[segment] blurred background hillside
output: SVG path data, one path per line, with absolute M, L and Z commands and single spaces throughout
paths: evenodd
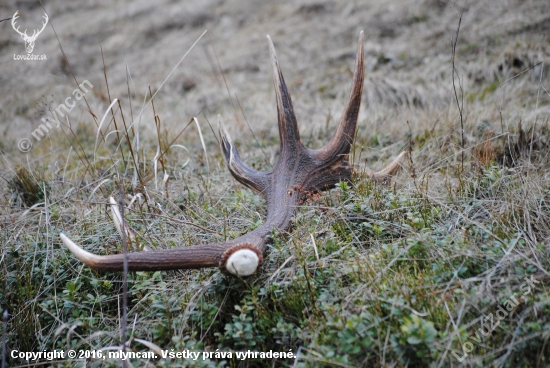
M 103 1 L 48 1 L 44 3 L 51 22 L 37 39 L 34 54 L 47 54 L 47 61 L 15 61 L 12 54 L 24 54 L 24 43 L 8 21 L 0 23 L 0 132 L 2 148 L 15 162 L 23 158 L 16 148 L 17 141 L 31 132 L 41 123 L 40 119 L 65 100 L 82 80 L 88 80 L 94 85 L 93 92 L 85 97 L 92 112 L 101 118 L 111 99 L 119 98 L 129 111 L 129 88 L 134 115 L 139 111 L 149 87 L 155 92 L 179 60 L 205 29 L 209 31 L 175 71 L 154 99 L 163 123 L 169 128 L 177 127 L 199 113 L 213 121 L 220 113 L 233 134 L 251 140 L 251 134 L 244 122 L 243 112 L 256 134 L 264 140 L 276 135 L 275 108 L 266 37 L 270 35 L 276 46 L 304 137 L 328 125 L 334 126 L 348 92 L 354 55 L 354 46 L 360 30 L 365 31 L 367 67 L 361 130 L 404 144 L 408 120 L 414 132 L 430 129 L 445 115 L 456 113 L 451 80 L 451 44 L 462 8 L 465 8 L 458 43 L 456 63 L 467 100 L 466 109 L 481 109 L 479 120 L 466 122 L 471 127 L 496 123 L 495 129 L 501 130 L 496 106 L 500 107 L 507 123 L 519 117 L 531 122 L 537 114 L 548 113 L 547 93 L 540 94 L 538 87 L 542 65 L 538 66 L 497 90 L 499 84 L 518 73 L 549 58 L 550 6 L 545 0 L 515 1 L 468 1 L 459 3 L 437 0 L 411 1 L 305 1 L 283 2 L 231 1 L 162 1 L 153 3 L 139 0 L 117 2 Z M 21 30 L 39 28 L 44 13 L 38 1 L 8 1 L 0 3 L 1 19 L 8 18 L 19 10 Z M 84 101 L 70 113 L 70 122 L 94 125 Z M 514 105 L 501 103 L 513 87 Z M 155 129 L 151 119 L 144 118 L 140 129 Z M 180 137 L 179 143 L 196 139 L 196 132 Z M 529 108 L 538 97 L 538 110 Z M 211 144 L 214 140 L 209 130 L 205 135 Z M 144 116 L 151 117 L 152 109 L 146 108 Z M 228 94 L 219 65 L 229 88 Z M 62 149 L 57 146 L 37 150 Z M 108 78 L 109 92 L 106 85 L 104 71 Z M 66 63 L 61 46 L 70 65 Z

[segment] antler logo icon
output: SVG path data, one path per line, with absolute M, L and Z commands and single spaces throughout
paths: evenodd
M 37 38 L 45 28 L 47 24 L 49 19 L 46 13 L 44 16 L 45 22 L 43 22 L 42 29 L 38 30 L 34 30 L 31 36 L 27 35 L 27 29 L 23 32 L 19 31 L 19 26 L 16 27 L 15 21 L 19 16 L 17 10 L 12 19 L 11 23 L 14 30 L 19 33 L 25 42 L 25 47 L 28 54 L 30 54 L 33 52 L 34 46 L 35 41 Z

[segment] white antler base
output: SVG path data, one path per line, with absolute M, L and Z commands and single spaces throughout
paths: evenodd
M 230 255 L 226 262 L 226 270 L 230 273 L 236 276 L 248 276 L 254 274 L 259 266 L 260 260 L 257 253 L 250 249 L 245 248 L 236 251 Z

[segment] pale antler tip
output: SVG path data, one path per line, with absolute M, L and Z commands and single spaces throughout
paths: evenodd
M 119 210 L 119 205 L 114 197 L 110 196 L 109 201 L 111 206 L 111 210 L 115 227 L 121 237 L 124 237 L 123 232 L 123 222 L 122 216 Z M 126 230 L 126 236 L 128 241 L 134 241 L 135 237 L 131 230 L 126 226 L 124 226 Z
M 112 196 L 108 198 L 111 206 L 111 210 L 115 227 L 119 233 L 121 237 L 123 237 L 122 228 L 122 219 L 118 206 L 118 204 L 115 199 Z
M 268 44 L 269 48 L 271 57 L 276 61 L 277 58 L 274 45 L 269 35 L 267 36 Z
M 385 179 L 394 175 L 397 170 L 401 167 L 401 160 L 407 155 L 407 151 L 402 151 L 387 167 L 380 171 L 375 173 L 371 173 L 370 176 L 374 179 Z
M 225 141 L 229 143 L 231 145 L 232 143 L 231 138 L 222 120 L 220 115 L 218 115 L 218 121 L 219 126 L 218 128 L 220 137 L 221 135 L 222 140 L 221 144 L 223 144 L 223 141 Z
M 90 265 L 90 263 L 93 263 L 99 259 L 99 256 L 86 251 L 79 246 L 75 243 L 63 233 L 60 233 L 60 237 L 65 246 L 72 252 L 75 257 L 86 264 Z

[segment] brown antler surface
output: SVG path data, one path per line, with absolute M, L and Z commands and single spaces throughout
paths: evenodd
M 302 145 L 291 99 L 281 72 L 273 44 L 268 37 L 276 96 L 280 141 L 280 157 L 274 168 L 268 172 L 258 172 L 246 166 L 242 161 L 221 120 L 219 129 L 221 149 L 231 173 L 237 181 L 262 195 L 267 202 L 268 212 L 266 222 L 257 229 L 231 241 L 173 249 L 131 253 L 127 253 L 129 270 L 162 270 L 213 267 L 218 266 L 222 271 L 235 275 L 245 276 L 253 274 L 261 264 L 268 238 L 274 229 L 286 230 L 298 205 L 307 199 L 308 194 L 322 191 L 335 186 L 338 182 L 351 180 L 351 170 L 349 162 L 349 153 L 354 140 L 363 87 L 364 70 L 363 32 L 361 32 L 358 43 L 356 60 L 352 86 L 347 104 L 335 134 L 324 148 L 317 150 L 308 149 Z M 123 270 L 124 254 L 102 256 L 95 255 L 85 251 L 61 233 L 62 242 L 74 253 L 76 257 L 91 267 L 100 270 Z M 377 173 L 369 174 L 374 178 L 384 178 L 394 173 L 399 166 L 399 160 L 403 157 L 404 152 L 385 169 Z

